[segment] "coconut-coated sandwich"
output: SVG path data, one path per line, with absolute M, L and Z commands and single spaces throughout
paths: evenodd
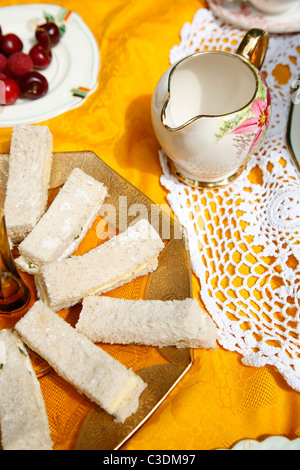
M 83 300 L 82 309 L 76 327 L 77 331 L 87 336 L 91 341 L 114 344 L 139 344 L 158 347 L 173 346 L 180 347 L 216 349 L 217 345 L 217 332 L 215 324 L 210 317 L 200 306 L 196 299 L 188 298 L 181 300 L 134 300 L 115 298 L 104 296 L 90 296 Z
M 50 450 L 54 447 L 50 434 L 49 424 L 43 397 L 40 387 L 39 382 L 33 369 L 32 364 L 25 346 L 17 332 L 10 329 L 4 329 L 0 331 L 0 418 L 1 442 L 3 450 Z
M 13 128 L 10 148 L 8 178 L 7 183 L 4 207 L 6 220 L 7 232 L 10 239 L 14 244 L 19 243 L 31 232 L 46 209 L 48 198 L 48 193 L 52 163 L 53 155 L 53 138 L 48 126 L 28 125 L 20 125 Z
M 82 335 L 57 314 L 50 309 L 42 301 L 37 301 L 25 315 L 16 325 L 16 329 L 21 336 L 23 341 L 34 351 L 46 360 L 60 376 L 73 385 L 79 392 L 83 393 L 90 399 L 97 404 L 113 417 L 116 422 L 123 422 L 131 415 L 137 411 L 139 404 L 139 398 L 146 385 L 139 376 L 112 357 L 99 347 L 91 342 L 86 336 Z
M 107 188 L 100 182 L 78 168 L 74 168 L 52 203 L 34 228 L 26 238 L 20 243 L 19 248 L 20 257 L 16 261 L 17 266 L 21 269 L 31 274 L 36 274 L 42 265 L 67 258 L 75 251 L 83 238 L 94 221 L 108 193 Z
M 132 280 L 155 270 L 158 265 L 158 256 L 164 247 L 164 243 L 156 231 L 146 219 L 142 219 L 130 226 L 125 231 L 117 235 L 81 256 L 73 256 L 65 260 L 52 263 L 42 266 L 39 272 L 35 277 L 35 282 L 39 298 L 55 311 L 67 308 L 80 302 L 89 295 L 107 292 Z

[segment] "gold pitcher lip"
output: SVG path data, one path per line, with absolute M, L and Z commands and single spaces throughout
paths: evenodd
M 178 61 L 172 68 L 169 75 L 168 80 L 168 95 L 163 105 L 161 113 L 161 122 L 164 127 L 171 132 L 175 132 L 182 129 L 186 127 L 193 122 L 201 118 L 214 118 L 219 117 L 230 116 L 236 113 L 241 111 L 252 103 L 256 95 L 258 87 L 258 79 L 253 67 L 251 63 L 247 59 L 242 56 L 233 53 L 221 51 L 202 51 L 200 52 L 196 52 L 185 57 Z M 170 127 L 164 122 L 166 117 L 166 109 L 170 101 L 170 87 L 171 79 L 174 73 L 180 64 L 185 61 L 189 60 L 196 56 L 211 54 L 230 55 L 234 59 L 242 61 L 250 70 L 255 78 L 256 86 L 255 91 L 252 97 L 247 104 L 240 108 L 231 112 L 218 115 L 207 115 L 205 114 L 197 115 L 187 121 L 181 125 L 177 127 Z

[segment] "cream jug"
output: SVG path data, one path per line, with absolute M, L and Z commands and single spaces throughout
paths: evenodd
M 151 112 L 153 128 L 160 145 L 169 158 L 170 168 L 179 180 L 193 187 L 222 187 L 233 181 L 241 172 L 247 160 L 258 147 L 266 132 L 270 121 L 271 99 L 268 87 L 260 71 L 268 46 L 269 38 L 267 32 L 257 29 L 252 29 L 245 36 L 235 54 L 217 51 L 199 52 L 190 55 L 179 61 L 165 72 L 159 81 L 152 97 Z

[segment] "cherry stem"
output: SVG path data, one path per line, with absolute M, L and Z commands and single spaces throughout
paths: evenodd
M 40 27 L 38 27 L 37 30 L 38 31 L 44 32 L 47 36 L 47 41 L 48 43 L 46 51 L 47 55 L 48 55 L 51 49 L 51 42 L 49 34 L 44 29 Z

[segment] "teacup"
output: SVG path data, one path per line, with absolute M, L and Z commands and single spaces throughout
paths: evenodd
M 278 14 L 282 13 L 299 4 L 299 0 L 243 0 L 251 4 L 258 10 L 264 13 L 269 14 Z
M 159 142 L 169 159 L 171 169 L 179 180 L 194 187 L 220 187 L 228 184 L 240 174 L 251 154 L 257 149 L 267 130 L 270 120 L 270 107 L 271 101 L 269 89 L 260 71 L 268 47 L 269 37 L 267 33 L 259 29 L 252 29 L 246 35 L 235 53 L 215 51 L 198 52 L 184 58 L 168 69 L 159 80 L 152 98 L 151 112 L 153 128 Z

